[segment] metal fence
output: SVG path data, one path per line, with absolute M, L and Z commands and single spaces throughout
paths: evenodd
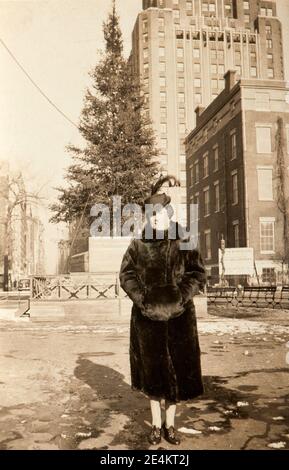
M 32 277 L 30 286 L 31 298 L 34 300 L 50 300 L 52 301 L 61 300 L 65 301 L 70 300 L 96 300 L 125 298 L 126 295 L 119 285 L 119 272 L 114 272 L 112 273 L 100 273 L 85 275 L 71 275 L 39 277 Z

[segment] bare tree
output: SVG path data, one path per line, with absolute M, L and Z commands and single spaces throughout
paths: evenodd
M 2 181 L 0 187 L 0 197 L 2 208 L 2 212 L 0 222 L 3 227 L 2 236 L 2 253 L 4 264 L 4 291 L 7 291 L 9 287 L 9 267 L 13 257 L 12 245 L 13 229 L 13 223 L 20 215 L 16 213 L 18 208 L 22 213 L 20 216 L 25 222 L 27 203 L 38 204 L 41 199 L 40 194 L 41 189 L 33 193 L 29 193 L 26 189 L 21 172 L 11 173 L 7 172 L 7 174 L 1 177 Z
M 288 272 L 289 266 L 289 199 L 288 190 L 286 186 L 287 172 L 285 161 L 284 152 L 285 143 L 284 136 L 284 125 L 282 117 L 278 117 L 277 121 L 276 144 L 276 150 L 277 154 L 276 163 L 277 192 L 277 204 L 283 218 L 283 263 L 283 282 L 284 280 L 284 265 L 286 265 Z

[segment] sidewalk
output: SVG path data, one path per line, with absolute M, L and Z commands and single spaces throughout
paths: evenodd
M 33 319 L 14 322 L 0 322 L 0 449 L 150 449 L 146 436 L 150 420 L 149 402 L 142 394 L 132 391 L 129 384 L 129 315 L 119 317 L 112 313 L 100 311 L 90 317 L 89 308 L 83 314 L 76 305 L 58 321 Z M 180 449 L 260 449 L 289 448 L 288 372 L 289 366 L 286 362 L 286 344 L 289 340 L 289 329 L 280 318 L 278 323 L 270 321 L 270 316 L 262 322 L 262 317 L 237 319 L 220 317 L 213 310 L 214 315 L 202 316 L 198 321 L 202 354 L 205 395 L 199 399 L 179 405 L 176 426 L 183 431 Z M 173 449 L 165 440 L 158 448 Z

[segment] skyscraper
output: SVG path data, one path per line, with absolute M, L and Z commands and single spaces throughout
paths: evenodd
M 235 69 L 239 78 L 284 80 L 281 24 L 276 15 L 276 1 L 244 0 L 143 0 L 143 10 L 138 16 L 133 33 L 133 42 L 131 59 L 134 70 L 141 78 L 145 99 L 146 111 L 151 117 L 161 151 L 160 160 L 163 172 L 178 176 L 182 183 L 179 202 L 186 202 L 186 163 L 184 138 L 195 126 L 195 115 L 194 111 L 197 106 L 207 107 L 224 88 L 224 73 L 230 69 Z

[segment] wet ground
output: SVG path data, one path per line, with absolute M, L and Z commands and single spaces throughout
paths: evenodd
M 38 318 L 14 321 L 0 321 L 0 449 L 122 449 L 154 449 L 148 443 L 146 437 L 150 423 L 150 407 L 146 397 L 130 389 L 128 345 L 129 316 L 106 315 L 90 316 L 82 314 L 78 307 L 68 316 L 44 321 Z M 210 315 L 201 316 L 198 322 L 201 346 L 205 393 L 200 399 L 180 404 L 177 410 L 176 424 L 182 438 L 181 449 L 289 449 L 289 365 L 286 361 L 286 355 L 289 351 L 289 311 L 256 309 L 236 311 L 221 307 L 210 309 Z M 164 439 L 158 449 L 174 449 Z

